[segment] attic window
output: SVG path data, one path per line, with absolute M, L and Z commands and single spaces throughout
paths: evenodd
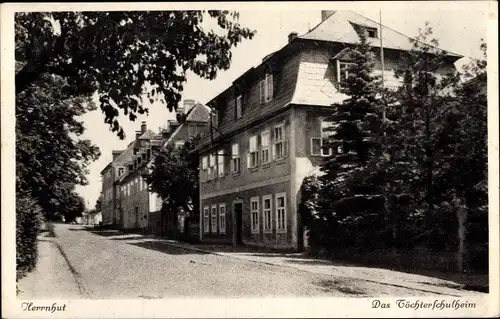
M 367 31 L 367 36 L 370 38 L 378 38 L 377 34 L 377 30 L 378 29 L 374 28 L 365 27 L 366 33 Z

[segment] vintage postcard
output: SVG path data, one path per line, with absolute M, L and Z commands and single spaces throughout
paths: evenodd
M 8 318 L 346 317 L 495 317 L 499 315 L 499 292 L 498 3 L 494 1 L 367 2 L 43 3 L 1 4 L 2 280 L 2 316 Z

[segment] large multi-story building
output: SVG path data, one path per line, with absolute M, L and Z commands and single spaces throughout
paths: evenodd
M 347 98 L 338 92 L 338 85 L 347 75 L 347 67 L 351 62 L 345 49 L 359 42 L 359 32 L 366 32 L 376 54 L 380 53 L 380 36 L 383 35 L 384 68 L 384 80 L 386 87 L 397 87 L 399 83 L 394 74 L 402 53 L 411 49 L 412 45 L 409 38 L 396 31 L 384 26 L 382 30 L 378 23 L 352 11 L 322 11 L 322 22 L 304 35 L 290 34 L 288 44 L 279 50 L 264 57 L 261 64 L 249 70 L 234 81 L 230 87 L 206 104 L 212 109 L 211 131 L 197 148 L 200 158 L 200 238 L 205 241 L 262 246 L 297 250 L 303 246 L 303 233 L 298 208 L 300 200 L 299 190 L 304 177 L 315 172 L 325 156 L 340 150 L 322 149 L 322 126 L 329 125 L 322 119 L 331 112 L 331 105 Z M 446 63 L 439 72 L 444 73 L 454 69 L 454 64 L 461 56 L 449 52 Z M 381 73 L 381 63 L 376 63 L 376 72 Z
M 105 168 L 101 173 L 102 177 L 103 191 L 102 214 L 103 224 L 108 225 L 112 225 L 122 228 L 140 228 L 142 225 L 139 218 L 132 220 L 131 216 L 137 217 L 138 214 L 134 214 L 136 207 L 144 207 L 144 201 L 131 201 L 132 195 L 135 200 L 139 197 L 136 194 L 138 189 L 142 190 L 145 183 L 142 179 L 137 180 L 135 174 L 132 178 L 131 174 L 135 171 L 134 167 L 142 160 L 146 161 L 151 158 L 151 145 L 157 144 L 161 145 L 161 137 L 147 128 L 146 122 L 142 122 L 140 131 L 135 131 L 135 139 L 129 144 L 125 150 L 112 150 L 113 160 Z M 149 206 L 149 196 L 147 202 Z M 124 206 L 124 201 L 128 205 Z M 143 213 L 140 217 L 144 217 Z

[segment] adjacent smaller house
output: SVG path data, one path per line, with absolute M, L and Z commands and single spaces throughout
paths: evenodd
M 169 121 L 166 129 L 162 132 L 163 142 L 163 148 L 173 144 L 179 147 L 183 146 L 185 142 L 196 136 L 204 136 L 208 131 L 208 124 L 210 116 L 210 108 L 194 100 L 186 99 L 183 103 L 177 110 L 176 121 Z M 150 217 L 148 221 L 148 227 L 149 231 L 158 234 L 164 235 L 172 230 L 177 228 L 176 212 L 169 212 L 163 215 L 159 210 L 154 212 L 150 212 Z M 198 237 L 198 219 L 195 223 L 191 223 L 189 230 Z M 150 160 L 146 165 L 150 164 Z

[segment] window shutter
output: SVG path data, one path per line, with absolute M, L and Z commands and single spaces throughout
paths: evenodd
M 283 149 L 284 157 L 288 157 L 288 140 L 285 140 L 283 143 Z
M 264 80 L 262 80 L 259 82 L 260 98 L 260 102 L 261 104 L 264 103 L 265 95 L 265 85 Z
M 268 101 L 272 100 L 273 96 L 273 76 L 272 74 L 268 74 L 266 77 L 267 85 L 267 101 Z

